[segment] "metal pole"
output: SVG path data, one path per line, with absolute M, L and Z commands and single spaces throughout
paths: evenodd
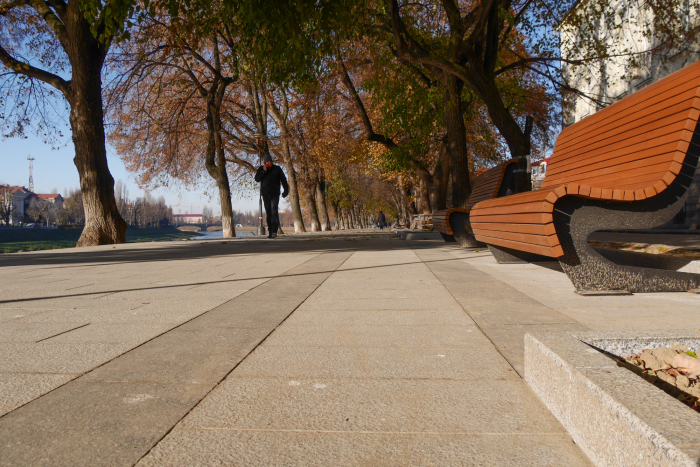
M 262 202 L 262 183 L 260 184 L 259 203 L 259 223 L 257 231 L 257 236 L 263 236 L 266 234 L 265 229 L 263 225 Z M 262 166 L 263 160 L 263 152 L 261 146 L 261 141 L 258 137 L 257 143 L 259 155 L 259 159 Z

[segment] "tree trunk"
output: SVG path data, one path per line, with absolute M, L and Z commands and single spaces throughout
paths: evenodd
M 432 180 L 431 191 L 430 195 L 431 205 L 433 212 L 446 209 L 447 207 L 447 194 L 450 172 L 449 157 L 446 148 L 446 139 L 444 139 L 439 158 Z
M 322 231 L 328 231 L 332 230 L 325 197 L 325 181 L 321 180 L 316 184 L 315 196 L 316 200 L 316 204 L 318 208 Z
M 466 136 L 461 98 L 461 92 L 464 82 L 446 72 L 444 78 L 445 89 L 444 96 L 445 118 L 447 133 L 447 151 L 449 155 L 452 180 L 452 195 L 454 207 L 465 207 L 471 192 L 471 187 L 469 175 L 469 163 L 467 149 Z
M 415 204 L 410 201 L 411 193 L 411 188 L 409 183 L 407 183 L 404 177 L 400 175 L 399 180 L 399 191 L 406 210 L 405 214 L 405 224 L 410 225 L 411 219 L 411 215 L 416 214 Z
M 306 232 L 300 206 L 297 176 L 293 161 L 289 147 L 289 134 L 286 122 L 287 110 L 287 106 L 284 107 L 284 115 L 272 102 L 270 108 L 272 116 L 276 121 L 280 130 L 280 134 L 282 150 L 282 158 L 286 167 L 289 187 L 288 201 L 291 207 L 293 218 L 295 233 L 301 233 Z M 285 105 L 286 103 L 286 94 L 285 96 Z
M 502 97 L 495 80 L 495 76 L 484 71 L 478 63 L 470 60 L 469 64 L 471 75 L 470 85 L 480 99 L 486 104 L 490 118 L 506 141 L 513 159 L 518 159 L 515 177 L 515 194 L 532 190 L 529 164 L 531 148 L 531 134 L 533 122 L 532 117 L 527 117 L 523 129 L 519 126 L 515 119 L 503 102 Z
M 296 173 L 291 156 L 288 153 L 288 148 L 286 149 L 287 154 L 284 161 L 287 170 L 287 174 L 289 189 L 288 199 L 291 206 L 295 233 L 301 233 L 306 232 L 301 211 L 298 188 Z
M 358 225 L 357 225 L 352 206 L 351 205 L 348 209 L 348 213 L 350 225 L 351 229 L 354 230 L 358 229 Z
M 432 178 L 427 170 L 422 168 L 417 171 L 417 173 L 419 180 L 418 193 L 418 197 L 420 200 L 419 206 L 419 211 L 423 214 L 430 214 L 432 213 L 429 189 L 431 182 Z
M 222 215 L 221 217 L 223 230 L 223 238 L 229 238 L 236 237 L 235 230 L 235 225 L 233 217 L 233 213 L 230 188 L 228 182 L 228 178 L 225 173 L 222 182 L 217 179 L 217 186 L 219 190 L 219 197 Z
M 75 152 L 74 163 L 79 173 L 85 216 L 85 226 L 77 243 L 78 247 L 106 244 L 125 243 L 126 223 L 119 214 L 114 194 L 114 180 L 109 171 L 106 154 L 101 87 L 101 70 L 104 58 L 104 52 L 90 31 L 90 26 L 81 13 L 73 11 L 66 18 L 66 29 L 71 46 L 66 50 L 71 64 L 72 73 L 69 91 L 66 96 L 70 105 L 70 122 Z
M 231 238 L 236 236 L 231 199 L 230 185 L 226 168 L 226 162 L 223 142 L 221 136 L 221 120 L 220 111 L 226 85 L 216 77 L 207 95 L 207 114 L 206 119 L 209 136 L 205 159 L 205 166 L 209 174 L 216 182 L 219 194 L 221 209 L 223 233 L 223 238 Z
M 317 232 L 321 230 L 315 198 L 316 184 L 309 184 L 305 186 L 304 195 L 305 203 L 309 214 L 311 226 L 311 232 Z

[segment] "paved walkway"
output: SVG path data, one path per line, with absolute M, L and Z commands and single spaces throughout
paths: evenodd
M 589 465 L 589 461 L 522 379 L 522 337 L 527 331 L 547 329 L 669 329 L 700 325 L 700 296 L 685 294 L 653 294 L 624 297 L 579 297 L 553 262 L 539 265 L 497 265 L 488 251 L 465 251 L 441 242 L 404 242 L 382 234 L 363 236 L 138 244 L 0 256 L 0 356 L 0 420 L 0 465 L 142 466 L 231 465 Z

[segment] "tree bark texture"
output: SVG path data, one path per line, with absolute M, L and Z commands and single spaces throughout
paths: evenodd
M 430 193 L 430 189 L 432 178 L 429 172 L 425 169 L 420 169 L 416 171 L 419 179 L 418 190 L 418 199 L 420 200 L 419 207 L 419 212 L 423 214 L 432 214 L 433 211 L 431 207 Z
M 106 244 L 124 243 L 127 224 L 119 214 L 114 194 L 114 180 L 109 171 L 106 154 L 101 87 L 101 71 L 107 48 L 100 45 L 90 30 L 90 26 L 79 9 L 80 2 L 70 1 L 68 5 L 68 11 L 65 17 L 65 27 L 67 38 L 65 50 L 70 61 L 72 74 L 70 85 L 64 92 L 70 106 L 70 122 L 75 150 L 74 162 L 79 174 L 85 214 L 85 227 L 77 243 L 78 247 Z
M 316 187 L 315 184 L 305 184 L 304 191 L 304 198 L 307 210 L 310 220 L 310 228 L 311 232 L 319 232 L 321 228 L 316 205 L 315 196 Z
M 234 223 L 229 180 L 226 168 L 225 150 L 221 135 L 221 106 L 227 84 L 215 77 L 213 84 L 207 93 L 207 113 L 206 120 L 209 135 L 205 159 L 205 166 L 210 176 L 215 180 L 218 189 L 221 208 L 223 234 L 223 238 L 231 238 L 236 236 Z
M 466 140 L 466 136 L 461 97 L 462 88 L 464 83 L 460 80 L 450 75 L 445 74 L 444 80 L 445 86 L 444 97 L 445 117 L 447 133 L 447 151 L 449 155 L 452 179 L 452 195 L 454 207 L 465 207 L 471 193 L 471 185 L 469 175 L 469 164 Z
M 321 226 L 321 231 L 328 231 L 332 230 L 329 217 L 325 195 L 325 181 L 321 180 L 316 184 L 315 196 L 316 198 L 316 203 L 319 213 L 319 218 Z
M 288 153 L 285 159 L 285 167 L 287 170 L 287 175 L 289 187 L 288 202 L 290 203 L 293 217 L 294 227 L 295 233 L 301 233 L 306 232 L 301 211 L 296 173 L 291 157 Z
M 273 100 L 270 100 L 270 112 L 279 127 L 283 159 L 287 173 L 289 188 L 288 200 L 290 204 L 292 212 L 295 233 L 302 233 L 306 231 L 301 210 L 296 171 L 294 167 L 294 163 L 289 146 L 289 131 L 287 125 L 288 107 L 286 93 L 282 90 L 283 105 L 281 110 L 276 106 Z
M 407 182 L 403 176 L 399 176 L 399 191 L 404 205 L 406 210 L 405 217 L 406 224 L 410 224 L 411 220 L 411 216 L 416 214 L 416 208 L 414 203 L 410 201 L 411 195 L 411 185 Z
M 515 176 L 515 194 L 532 190 L 529 164 L 531 145 L 532 117 L 528 117 L 522 129 L 511 113 L 505 106 L 495 80 L 495 75 L 486 72 L 470 62 L 470 85 L 480 99 L 486 104 L 489 115 L 492 121 L 506 141 L 513 159 L 518 159 Z
M 450 162 L 446 147 L 447 143 L 445 137 L 440 153 L 439 159 L 433 175 L 430 193 L 431 206 L 433 212 L 446 209 L 447 207 L 447 194 L 450 172 Z

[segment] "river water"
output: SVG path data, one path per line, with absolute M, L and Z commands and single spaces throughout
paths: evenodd
M 195 239 L 203 239 L 207 240 L 223 238 L 223 233 L 220 229 L 219 231 L 200 232 L 195 236 L 191 238 Z M 241 231 L 237 231 L 236 234 L 237 237 L 244 237 L 253 236 L 256 235 L 252 232 Z

